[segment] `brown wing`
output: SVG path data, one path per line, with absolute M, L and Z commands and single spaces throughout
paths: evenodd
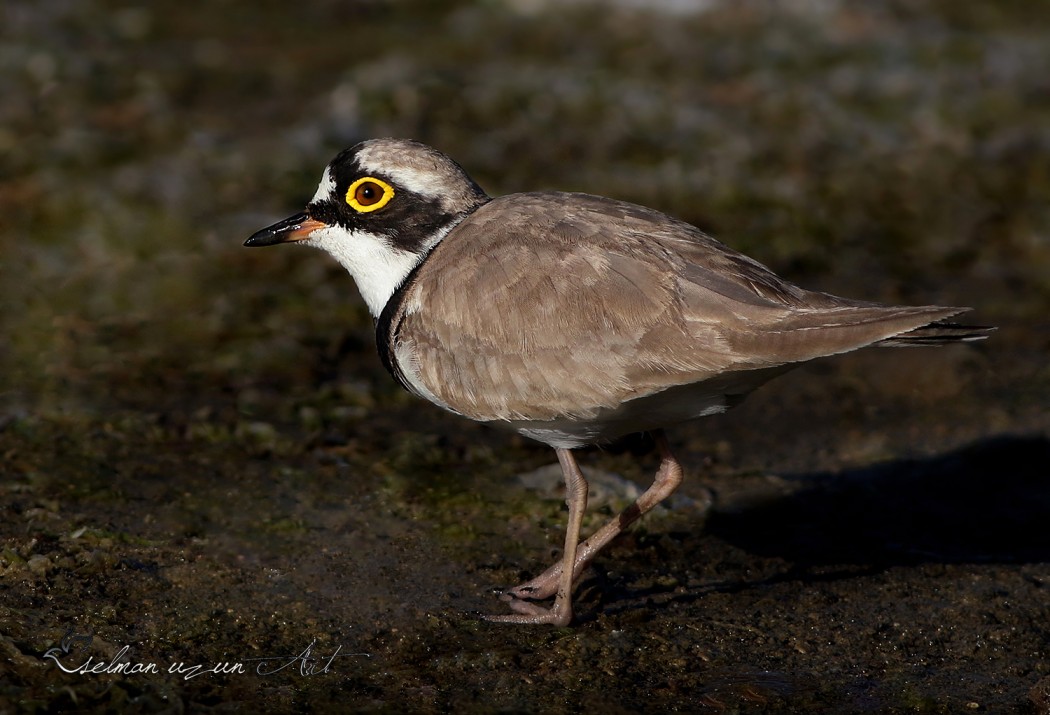
M 856 349 L 961 311 L 956 308 L 890 308 L 804 291 L 692 227 L 649 209 L 598 197 L 576 194 L 518 194 L 491 201 L 445 238 L 422 265 L 404 297 L 397 320 L 398 356 L 410 365 L 416 382 L 457 413 L 479 420 L 544 420 L 559 417 L 589 417 L 627 401 L 675 386 L 707 380 L 729 371 L 760 369 Z

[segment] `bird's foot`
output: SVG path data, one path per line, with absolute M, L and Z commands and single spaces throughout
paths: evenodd
M 567 599 L 556 599 L 554 603 L 549 609 L 531 600 L 511 595 L 509 591 L 501 594 L 501 600 L 506 601 L 515 614 L 483 616 L 484 620 L 492 622 L 526 624 L 548 624 L 561 627 L 568 626 L 573 616 L 571 604 Z
M 539 601 L 555 596 L 558 589 L 562 571 L 560 562 L 551 567 L 541 575 L 500 593 L 501 600 L 511 604 L 512 609 L 515 602 L 524 603 Z

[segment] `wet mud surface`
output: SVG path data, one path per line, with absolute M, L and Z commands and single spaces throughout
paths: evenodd
M 705 3 L 701 11 L 525 2 L 466 5 L 307 2 L 295 8 L 215 3 L 196 13 L 168 3 L 48 2 L 4 5 L 0 44 L 0 330 L 0 712 L 372 711 L 377 712 L 1050 712 L 1050 133 L 1050 15 L 1037 4 L 1006 2 L 979 8 L 952 3 Z M 687 474 L 681 497 L 650 515 L 603 553 L 577 590 L 578 623 L 564 630 L 488 624 L 479 615 L 504 612 L 497 591 L 538 573 L 559 556 L 565 513 L 548 447 L 451 417 L 402 393 L 378 364 L 370 320 L 349 278 L 323 254 L 290 248 L 248 251 L 239 245 L 254 230 L 301 208 L 329 157 L 357 139 L 408 135 L 447 150 L 492 194 L 540 188 L 585 190 L 656 206 L 699 225 L 805 286 L 877 301 L 974 305 L 973 321 L 1001 326 L 986 343 L 940 349 L 872 350 L 806 366 L 769 383 L 731 413 L 668 431 Z M 594 530 L 648 484 L 658 460 L 642 438 L 580 453 L 597 486 L 584 530 Z

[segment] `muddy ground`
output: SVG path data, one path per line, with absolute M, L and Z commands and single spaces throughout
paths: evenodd
M 345 2 L 153 4 L 43 0 L 0 10 L 0 712 L 376 711 L 381 712 L 1050 712 L 1050 80 L 1050 12 L 1045 3 L 807 2 L 606 3 L 494 2 L 475 4 Z M 972 321 L 1001 327 L 987 343 L 934 350 L 872 350 L 804 367 L 767 385 L 732 413 L 670 430 L 687 477 L 681 496 L 614 543 L 578 589 L 578 624 L 562 630 L 489 624 L 477 616 L 503 611 L 495 591 L 536 573 L 557 557 L 565 513 L 557 488 L 529 475 L 553 461 L 551 450 L 512 435 L 462 422 L 402 393 L 379 366 L 368 316 L 349 278 L 324 255 L 290 247 L 248 251 L 239 245 L 252 231 L 303 207 L 330 156 L 363 137 L 412 136 L 448 151 L 492 194 L 540 188 L 587 190 L 658 207 L 699 225 L 805 286 L 872 300 L 976 306 Z M 649 444 L 643 439 L 581 454 L 597 485 L 587 529 L 621 508 L 657 467 Z

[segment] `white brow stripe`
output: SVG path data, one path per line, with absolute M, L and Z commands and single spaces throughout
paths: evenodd
M 385 167 L 384 171 L 392 179 L 395 186 L 399 186 L 428 198 L 442 199 L 446 196 L 447 184 L 442 178 L 431 171 L 422 171 L 407 167 Z
M 364 172 L 382 174 L 390 178 L 395 186 L 413 192 L 430 199 L 438 199 L 444 206 L 450 200 L 449 193 L 452 189 L 459 187 L 460 176 L 451 177 L 434 164 L 419 166 L 400 164 L 391 160 L 391 149 L 385 143 L 378 143 L 362 147 L 357 154 L 357 159 Z M 449 182 L 451 178 L 455 179 L 455 186 L 450 186 Z

